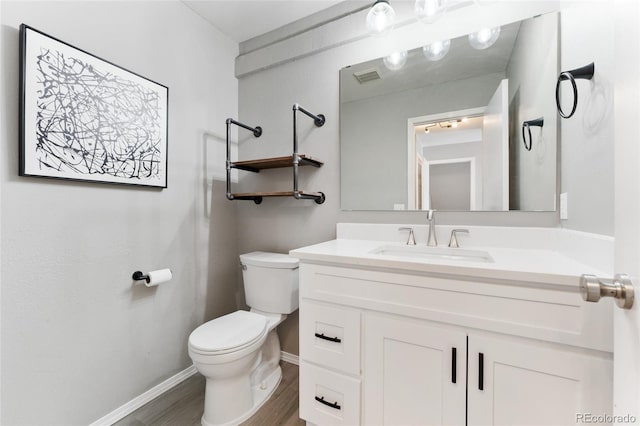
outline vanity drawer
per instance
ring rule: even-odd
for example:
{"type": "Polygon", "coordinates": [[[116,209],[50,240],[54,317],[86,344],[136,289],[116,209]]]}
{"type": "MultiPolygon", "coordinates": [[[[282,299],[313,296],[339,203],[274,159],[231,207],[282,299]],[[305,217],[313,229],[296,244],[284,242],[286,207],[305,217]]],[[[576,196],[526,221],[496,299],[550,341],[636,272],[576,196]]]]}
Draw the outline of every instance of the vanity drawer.
{"type": "Polygon", "coordinates": [[[310,361],[349,374],[360,375],[360,311],[352,309],[326,305],[303,300],[300,305],[299,313],[300,317],[300,359],[310,361]]]}
{"type": "Polygon", "coordinates": [[[310,423],[321,425],[347,425],[351,426],[360,424],[360,381],[350,377],[321,368],[301,360],[300,367],[300,393],[299,397],[300,417],[310,423]]]}

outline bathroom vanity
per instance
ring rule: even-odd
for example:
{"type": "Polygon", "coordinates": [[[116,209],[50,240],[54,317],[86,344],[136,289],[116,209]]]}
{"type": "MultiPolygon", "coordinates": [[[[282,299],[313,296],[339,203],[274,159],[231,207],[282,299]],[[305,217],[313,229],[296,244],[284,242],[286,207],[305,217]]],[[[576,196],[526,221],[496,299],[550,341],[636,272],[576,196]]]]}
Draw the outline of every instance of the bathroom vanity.
{"type": "MultiPolygon", "coordinates": [[[[320,425],[345,425],[534,424],[538,425],[573,424],[581,413],[612,413],[612,316],[610,303],[588,304],[581,299],[578,289],[581,273],[600,275],[604,273],[556,249],[563,246],[566,252],[579,253],[578,247],[595,243],[586,236],[560,230],[516,230],[475,227],[459,249],[425,247],[424,230],[416,230],[418,246],[407,246],[395,225],[387,225],[383,233],[370,232],[366,226],[342,239],[339,225],[338,239],[290,252],[300,260],[300,416],[309,423],[320,425]],[[490,235],[493,246],[484,245],[490,235]]],[[[438,228],[440,241],[446,241],[447,228],[438,228]]]]}

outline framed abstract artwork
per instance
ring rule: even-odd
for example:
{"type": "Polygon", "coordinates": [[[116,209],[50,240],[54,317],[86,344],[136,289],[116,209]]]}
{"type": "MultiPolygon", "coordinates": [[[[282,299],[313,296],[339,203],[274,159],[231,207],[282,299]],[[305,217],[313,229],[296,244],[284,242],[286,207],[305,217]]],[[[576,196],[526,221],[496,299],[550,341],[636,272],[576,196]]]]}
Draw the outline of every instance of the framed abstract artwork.
{"type": "Polygon", "coordinates": [[[41,32],[22,23],[20,30],[20,112],[21,130],[19,175],[109,183],[140,185],[163,188],[167,187],[168,88],[41,32]]]}

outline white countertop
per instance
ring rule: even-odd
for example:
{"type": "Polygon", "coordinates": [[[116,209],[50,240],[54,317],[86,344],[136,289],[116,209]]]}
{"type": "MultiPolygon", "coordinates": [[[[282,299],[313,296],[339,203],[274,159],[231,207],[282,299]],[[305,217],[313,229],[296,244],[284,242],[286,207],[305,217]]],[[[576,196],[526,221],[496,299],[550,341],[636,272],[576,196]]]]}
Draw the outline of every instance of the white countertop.
{"type": "Polygon", "coordinates": [[[482,247],[474,246],[469,249],[487,251],[493,259],[493,262],[407,257],[403,257],[371,253],[376,248],[394,246],[402,247],[406,244],[381,241],[346,239],[338,239],[293,250],[289,253],[303,262],[330,264],[346,266],[382,268],[405,272],[440,275],[451,275],[461,277],[512,281],[521,283],[572,286],[578,291],[580,275],[584,274],[603,275],[602,271],[568,257],[556,251],[543,249],[482,247]]]}

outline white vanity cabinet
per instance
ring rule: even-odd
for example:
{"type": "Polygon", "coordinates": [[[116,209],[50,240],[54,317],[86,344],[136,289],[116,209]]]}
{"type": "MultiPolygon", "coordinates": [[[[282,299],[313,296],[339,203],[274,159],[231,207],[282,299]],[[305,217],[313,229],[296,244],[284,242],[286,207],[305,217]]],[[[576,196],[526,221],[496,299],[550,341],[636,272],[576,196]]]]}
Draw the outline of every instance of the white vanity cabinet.
{"type": "Polygon", "coordinates": [[[437,274],[370,267],[307,262],[300,260],[300,416],[309,423],[320,425],[516,425],[520,424],[553,425],[575,424],[579,413],[612,413],[611,312],[605,305],[585,305],[575,288],[541,283],[437,274]]]}

